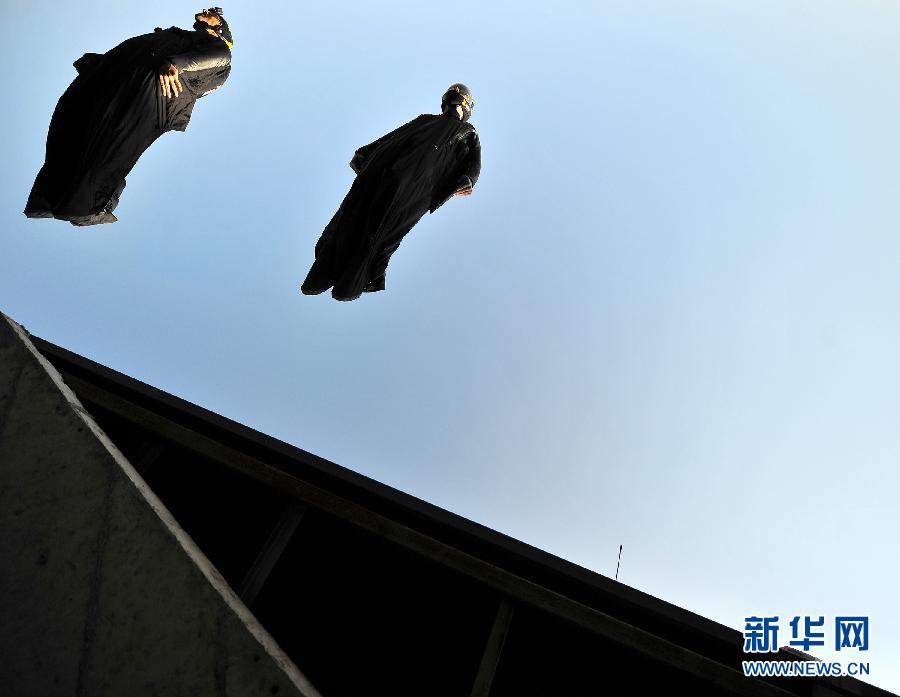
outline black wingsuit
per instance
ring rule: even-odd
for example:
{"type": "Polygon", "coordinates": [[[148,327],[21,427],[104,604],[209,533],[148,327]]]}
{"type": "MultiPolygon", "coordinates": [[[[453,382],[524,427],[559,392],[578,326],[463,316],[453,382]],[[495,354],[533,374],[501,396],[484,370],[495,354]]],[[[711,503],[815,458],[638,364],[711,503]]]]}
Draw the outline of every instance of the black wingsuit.
{"type": "Polygon", "coordinates": [[[115,222],[113,211],[125,186],[125,179],[141,155],[159,136],[169,130],[186,130],[196,100],[223,85],[230,72],[231,51],[224,41],[203,31],[188,31],[174,27],[129,39],[104,54],[86,54],[73,64],[79,74],[61,97],[53,114],[47,138],[45,163],[37,175],[24,214],[33,218],[55,217],[79,225],[115,222]],[[172,99],[162,96],[158,75],[163,64],[174,64],[179,70],[184,92],[172,99]]]}
{"type": "Polygon", "coordinates": [[[434,212],[464,185],[474,186],[480,173],[481,161],[480,143],[475,128],[451,114],[423,115],[357,151],[350,165],[358,174],[339,209],[325,229],[315,247],[316,258],[301,289],[306,294],[318,294],[333,286],[332,295],[337,300],[354,300],[363,293],[384,290],[387,262],[404,237],[427,211],[434,212]]]}

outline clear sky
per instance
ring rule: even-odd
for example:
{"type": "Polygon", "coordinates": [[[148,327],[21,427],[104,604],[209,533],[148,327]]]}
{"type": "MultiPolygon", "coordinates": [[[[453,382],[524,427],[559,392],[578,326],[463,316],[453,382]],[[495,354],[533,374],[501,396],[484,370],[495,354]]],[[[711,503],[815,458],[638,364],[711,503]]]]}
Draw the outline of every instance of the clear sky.
{"type": "Polygon", "coordinates": [[[71,61],[162,25],[189,27],[195,7],[179,2],[1,0],[0,59],[6,75],[0,129],[0,309],[40,336],[134,377],[610,577],[624,543],[620,581],[739,630],[752,614],[780,614],[785,645],[788,616],[869,614],[871,682],[900,693],[900,512],[896,501],[900,484],[900,145],[900,6],[892,0],[804,0],[596,2],[423,2],[225,3],[236,41],[233,72],[225,88],[198,103],[188,132],[167,134],[146,152],[128,180],[115,224],[79,230],[59,221],[28,221],[21,212],[43,155],[45,134],[56,100],[75,76],[71,61]],[[390,263],[387,290],[347,304],[298,294],[318,237],[350,186],[352,151],[420,113],[437,112],[442,91],[455,80],[472,87],[483,148],[483,173],[472,197],[455,199],[414,228],[390,263]]]}

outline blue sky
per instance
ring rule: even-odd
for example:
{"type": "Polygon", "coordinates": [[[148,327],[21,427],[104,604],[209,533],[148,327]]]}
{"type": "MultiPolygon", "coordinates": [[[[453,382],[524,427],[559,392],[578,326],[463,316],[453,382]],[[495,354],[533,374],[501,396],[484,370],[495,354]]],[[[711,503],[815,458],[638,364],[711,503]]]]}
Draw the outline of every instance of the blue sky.
{"type": "Polygon", "coordinates": [[[886,1],[557,2],[536,8],[506,1],[433,6],[414,2],[289,4],[268,15],[258,3],[234,2],[224,7],[235,36],[234,69],[226,87],[198,104],[187,134],[167,134],[145,154],[129,178],[115,224],[88,229],[22,217],[55,102],[74,76],[73,60],[159,26],[190,26],[194,6],[163,0],[152,7],[90,0],[77,4],[3,0],[0,57],[18,79],[8,82],[0,148],[0,309],[39,336],[163,389],[610,577],[624,543],[620,581],[740,630],[750,614],[871,615],[870,682],[900,693],[900,607],[897,602],[900,471],[900,334],[897,323],[900,196],[898,4],[886,1]],[[474,196],[454,200],[416,227],[390,262],[387,291],[349,303],[299,295],[316,240],[350,186],[352,151],[418,114],[437,111],[442,90],[457,80],[473,88],[484,166],[474,196]]]}

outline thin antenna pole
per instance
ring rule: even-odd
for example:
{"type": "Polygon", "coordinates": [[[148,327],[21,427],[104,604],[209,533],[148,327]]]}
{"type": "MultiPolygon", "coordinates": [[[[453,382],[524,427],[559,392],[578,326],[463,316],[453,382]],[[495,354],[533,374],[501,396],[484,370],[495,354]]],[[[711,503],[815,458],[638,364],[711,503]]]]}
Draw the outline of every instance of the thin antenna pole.
{"type": "Polygon", "coordinates": [[[622,553],[623,545],[620,544],[617,567],[616,571],[615,580],[617,580],[620,566],[622,553]]]}

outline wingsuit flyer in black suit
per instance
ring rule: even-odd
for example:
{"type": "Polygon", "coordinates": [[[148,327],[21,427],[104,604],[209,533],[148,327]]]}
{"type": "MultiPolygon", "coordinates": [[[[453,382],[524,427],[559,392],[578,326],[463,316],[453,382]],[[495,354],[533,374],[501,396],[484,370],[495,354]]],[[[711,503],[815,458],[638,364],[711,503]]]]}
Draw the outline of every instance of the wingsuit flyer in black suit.
{"type": "Polygon", "coordinates": [[[315,245],[315,260],[301,288],[303,294],[314,295],[332,288],[332,297],[338,300],[354,300],[363,293],[384,290],[387,264],[403,238],[427,212],[433,212],[454,195],[470,195],[479,175],[481,166],[481,150],[477,131],[468,121],[474,105],[471,93],[465,85],[456,82],[442,97],[442,114],[436,115],[424,114],[373,142],[357,150],[350,164],[357,175],[348,194],[315,245]]]}
{"type": "Polygon", "coordinates": [[[172,130],[185,131],[196,101],[222,86],[230,74],[232,35],[221,9],[216,7],[197,13],[192,31],[173,27],[128,39],[104,54],[88,53],[74,63],[78,75],[59,100],[49,127],[44,164],[36,178],[25,209],[25,215],[32,218],[56,218],[80,226],[116,222],[114,212],[125,185],[125,180],[143,152],[162,134],[172,130]]]}

